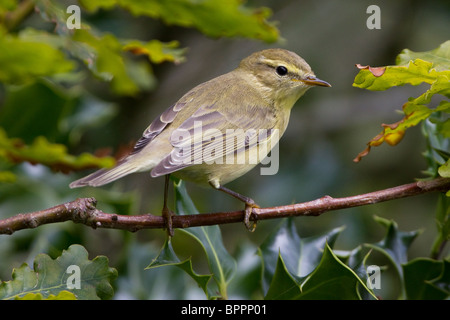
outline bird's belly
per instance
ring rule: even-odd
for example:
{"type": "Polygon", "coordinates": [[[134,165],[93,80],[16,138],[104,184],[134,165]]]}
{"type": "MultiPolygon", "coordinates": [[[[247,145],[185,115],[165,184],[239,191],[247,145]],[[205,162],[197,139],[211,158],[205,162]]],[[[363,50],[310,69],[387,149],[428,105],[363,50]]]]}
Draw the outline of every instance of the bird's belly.
{"type": "Polygon", "coordinates": [[[228,164],[205,164],[193,165],[172,173],[174,176],[186,181],[190,181],[204,186],[212,184],[214,187],[218,187],[232,181],[246,173],[256,166],[256,164],[228,164]]]}

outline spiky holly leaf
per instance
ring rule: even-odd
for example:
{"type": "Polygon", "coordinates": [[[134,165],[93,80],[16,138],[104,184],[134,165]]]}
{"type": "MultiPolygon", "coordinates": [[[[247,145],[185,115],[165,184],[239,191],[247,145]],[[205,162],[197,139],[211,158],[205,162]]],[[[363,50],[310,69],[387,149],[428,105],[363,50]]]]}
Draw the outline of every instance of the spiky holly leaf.
{"type": "Polygon", "coordinates": [[[179,268],[189,275],[193,279],[205,293],[208,298],[211,294],[208,290],[207,285],[212,276],[213,275],[199,275],[193,270],[192,263],[191,259],[189,258],[183,261],[180,260],[176,254],[172,246],[170,238],[166,239],[166,240],[157,257],[153,259],[151,263],[145,269],[151,269],[159,267],[170,266],[175,266],[179,268]]]}

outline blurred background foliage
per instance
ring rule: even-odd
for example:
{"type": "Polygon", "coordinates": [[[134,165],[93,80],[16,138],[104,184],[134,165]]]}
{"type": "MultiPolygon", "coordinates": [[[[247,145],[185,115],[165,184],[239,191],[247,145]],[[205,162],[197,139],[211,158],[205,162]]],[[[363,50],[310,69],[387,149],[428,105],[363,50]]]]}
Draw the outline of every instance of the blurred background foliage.
{"type": "MultiPolygon", "coordinates": [[[[423,2],[415,0],[383,1],[313,1],[309,0],[257,1],[204,1],[191,7],[179,5],[190,1],[170,1],[171,6],[160,6],[158,1],[19,1],[0,1],[0,143],[2,147],[0,161],[0,218],[50,207],[78,197],[97,197],[101,210],[124,214],[159,213],[162,205],[163,178],[150,179],[148,174],[134,174],[105,187],[70,190],[68,184],[94,167],[111,165],[115,156],[119,156],[133,145],[151,121],[192,87],[235,68],[241,59],[255,51],[271,47],[282,47],[298,53],[309,63],[318,77],[331,83],[333,87],[326,90],[312,89],[294,107],[288,129],[280,143],[280,169],[276,176],[261,176],[258,169],[231,183],[230,188],[252,197],[261,207],[281,205],[311,200],[327,194],[335,197],[350,196],[411,182],[422,176],[428,165],[422,154],[427,148],[419,127],[410,129],[401,143],[394,148],[387,146],[376,148],[357,165],[352,160],[379,131],[381,123],[392,123],[400,120],[399,110],[408,97],[418,97],[424,90],[423,86],[407,86],[381,92],[372,92],[351,87],[357,71],[355,64],[378,66],[393,64],[400,50],[427,51],[435,48],[448,39],[450,8],[448,1],[423,2]],[[81,30],[66,28],[68,14],[65,9],[73,3],[81,6],[81,30]],[[368,30],[366,7],[376,3],[381,9],[381,29],[368,30]]],[[[116,298],[203,298],[201,290],[183,273],[170,268],[149,272],[143,270],[156,255],[165,238],[163,230],[141,231],[135,234],[114,230],[94,230],[70,222],[21,231],[11,236],[2,236],[0,242],[0,279],[10,279],[12,268],[20,266],[24,261],[30,264],[37,253],[45,252],[54,258],[72,243],[82,243],[92,255],[106,255],[119,274],[116,284],[116,298]]],[[[408,252],[410,258],[428,256],[436,234],[435,217],[438,200],[436,193],[374,205],[327,213],[319,217],[296,218],[294,222],[300,235],[307,238],[345,225],[334,246],[335,250],[351,250],[360,244],[380,241],[386,231],[373,220],[373,215],[395,220],[402,231],[422,230],[408,252]]],[[[255,246],[260,244],[279,222],[259,222],[256,232],[250,233],[240,224],[221,226],[225,246],[230,252],[246,261],[242,268],[256,268],[255,246]]],[[[240,203],[216,191],[187,184],[189,193],[201,213],[242,208],[240,203]]],[[[172,243],[179,256],[192,257],[195,271],[202,273],[208,270],[199,245],[177,231],[172,243]]],[[[399,293],[397,280],[386,271],[387,282],[379,295],[394,299],[399,293]]],[[[388,262],[374,253],[374,261],[382,265],[388,262]]],[[[244,280],[255,281],[259,273],[254,271],[254,276],[244,280]]]]}

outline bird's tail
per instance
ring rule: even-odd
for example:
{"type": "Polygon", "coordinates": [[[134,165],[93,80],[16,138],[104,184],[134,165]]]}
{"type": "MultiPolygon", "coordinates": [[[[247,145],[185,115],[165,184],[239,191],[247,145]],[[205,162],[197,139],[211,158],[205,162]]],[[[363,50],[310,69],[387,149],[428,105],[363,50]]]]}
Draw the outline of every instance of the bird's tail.
{"type": "Polygon", "coordinates": [[[139,170],[139,167],[136,166],[129,162],[124,161],[113,168],[109,169],[102,169],[95,172],[87,176],[75,181],[70,184],[70,188],[74,188],[86,186],[91,186],[95,187],[104,185],[114,181],[122,177],[135,172],[139,170]]]}

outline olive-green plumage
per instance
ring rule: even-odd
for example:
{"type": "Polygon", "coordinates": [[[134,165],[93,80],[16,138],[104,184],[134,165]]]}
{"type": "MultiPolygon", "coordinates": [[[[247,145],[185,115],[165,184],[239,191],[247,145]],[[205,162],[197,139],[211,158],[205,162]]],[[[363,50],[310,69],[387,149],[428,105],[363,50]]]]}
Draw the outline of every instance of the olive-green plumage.
{"type": "MultiPolygon", "coordinates": [[[[70,187],[99,186],[109,183],[133,172],[151,171],[151,177],[171,174],[182,179],[202,184],[209,184],[218,189],[224,184],[233,180],[244,174],[256,165],[255,161],[248,161],[244,163],[226,161],[226,155],[237,157],[243,152],[247,158],[253,149],[265,144],[267,148],[266,155],[275,145],[287,127],[291,109],[297,100],[312,86],[330,86],[327,82],[317,79],[308,64],[295,53],[281,49],[269,49],[254,53],[243,60],[235,70],[194,87],[150,124],[130,155],[119,161],[113,169],[103,169],[71,183],[70,187]],[[260,138],[255,145],[246,144],[244,148],[239,149],[236,143],[226,146],[225,139],[234,139],[225,132],[258,132],[263,129],[268,133],[266,137],[260,138]],[[196,156],[195,152],[210,155],[208,163],[193,161],[196,156]],[[208,132],[221,133],[221,138],[208,136],[208,132]],[[223,151],[214,153],[210,150],[219,150],[221,146],[223,151]]],[[[255,160],[260,163],[264,155],[255,160]]]]}

